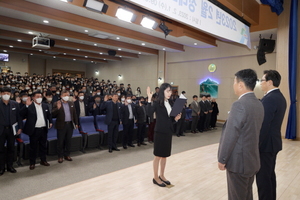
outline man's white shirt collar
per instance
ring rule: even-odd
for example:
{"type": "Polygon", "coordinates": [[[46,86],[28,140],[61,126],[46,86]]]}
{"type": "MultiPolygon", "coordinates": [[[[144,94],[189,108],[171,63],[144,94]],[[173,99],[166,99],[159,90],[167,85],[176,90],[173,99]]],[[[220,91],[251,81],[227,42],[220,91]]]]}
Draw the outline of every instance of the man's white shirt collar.
{"type": "Polygon", "coordinates": [[[243,94],[237,99],[239,99],[245,95],[251,93],[255,93],[253,92],[248,92],[243,94]]]}
{"type": "Polygon", "coordinates": [[[275,88],[270,90],[264,95],[264,96],[271,92],[275,90],[278,90],[280,88],[275,88]]]}

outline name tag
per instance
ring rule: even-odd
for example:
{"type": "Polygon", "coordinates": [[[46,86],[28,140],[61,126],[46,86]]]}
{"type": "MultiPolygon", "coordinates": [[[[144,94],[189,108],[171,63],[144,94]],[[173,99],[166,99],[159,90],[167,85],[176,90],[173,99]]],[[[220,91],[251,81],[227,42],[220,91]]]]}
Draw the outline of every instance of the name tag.
{"type": "Polygon", "coordinates": [[[48,110],[45,110],[46,113],[48,110]]]}
{"type": "Polygon", "coordinates": [[[12,110],[15,110],[17,108],[12,108],[12,110]]]}

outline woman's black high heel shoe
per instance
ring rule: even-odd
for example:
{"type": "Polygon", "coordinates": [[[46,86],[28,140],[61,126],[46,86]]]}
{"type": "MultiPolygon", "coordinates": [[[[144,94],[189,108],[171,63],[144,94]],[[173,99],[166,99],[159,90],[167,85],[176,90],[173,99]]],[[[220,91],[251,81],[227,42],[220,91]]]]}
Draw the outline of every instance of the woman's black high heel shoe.
{"type": "Polygon", "coordinates": [[[153,183],[161,187],[166,187],[166,185],[164,183],[160,184],[158,184],[156,180],[153,178],[153,183]]]}
{"type": "Polygon", "coordinates": [[[171,185],[170,181],[164,181],[159,175],[159,179],[165,183],[167,185],[171,185]]]}

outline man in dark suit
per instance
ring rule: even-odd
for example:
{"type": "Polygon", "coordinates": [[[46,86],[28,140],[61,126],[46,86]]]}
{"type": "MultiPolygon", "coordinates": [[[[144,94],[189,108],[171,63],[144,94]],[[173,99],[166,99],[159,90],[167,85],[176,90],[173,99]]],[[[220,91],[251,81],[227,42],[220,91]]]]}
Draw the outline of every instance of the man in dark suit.
{"type": "Polygon", "coordinates": [[[266,70],[261,80],[261,89],[265,92],[265,96],[263,97],[261,101],[264,107],[264,119],[260,133],[259,147],[261,167],[259,171],[256,176],[256,181],[258,189],[258,195],[260,200],[276,200],[276,178],[275,169],[276,159],[278,152],[282,150],[281,127],[284,116],[286,109],[286,101],[284,97],[278,88],[280,84],[281,78],[280,74],[275,70],[266,70]]]}
{"type": "Polygon", "coordinates": [[[85,98],[84,94],[81,90],[78,94],[78,98],[74,103],[75,108],[76,110],[76,114],[79,120],[79,117],[89,116],[89,113],[88,102],[85,98]]]}
{"type": "Polygon", "coordinates": [[[197,133],[196,127],[197,127],[199,117],[200,113],[200,106],[198,102],[198,97],[199,96],[195,95],[193,97],[193,102],[191,104],[192,114],[192,118],[191,133],[197,133]]]}
{"type": "Polygon", "coordinates": [[[2,99],[1,97],[0,106],[0,114],[1,118],[0,123],[0,176],[4,174],[5,170],[5,163],[6,165],[7,171],[12,172],[10,173],[14,173],[18,172],[13,168],[13,161],[15,146],[15,139],[14,132],[13,128],[17,128],[14,126],[17,125],[18,129],[14,129],[17,135],[21,134],[23,125],[22,120],[19,114],[20,110],[19,105],[18,103],[12,100],[10,100],[11,93],[11,89],[7,87],[3,87],[1,93],[2,99]],[[5,156],[5,153],[5,142],[7,147],[7,152],[5,156]]]}
{"type": "Polygon", "coordinates": [[[55,127],[57,130],[57,145],[58,159],[58,163],[62,163],[63,162],[63,158],[68,161],[72,161],[70,154],[71,140],[74,128],[78,129],[78,119],[76,113],[75,106],[74,108],[74,103],[69,101],[69,97],[70,95],[68,91],[64,90],[61,93],[61,100],[58,101],[54,103],[52,113],[53,118],[57,118],[56,121],[55,127]]]}
{"type": "Polygon", "coordinates": [[[118,96],[117,94],[113,94],[112,97],[112,101],[106,101],[108,100],[108,96],[106,95],[104,99],[104,101],[101,105],[101,110],[106,110],[106,113],[105,124],[109,125],[108,126],[108,145],[109,151],[111,154],[113,150],[118,151],[120,151],[121,150],[117,148],[116,144],[118,136],[119,126],[121,118],[122,120],[120,108],[121,110],[121,105],[122,104],[118,103],[118,96]]]}
{"type": "Polygon", "coordinates": [[[103,113],[103,111],[101,111],[101,96],[99,95],[95,95],[94,98],[94,102],[91,102],[89,107],[90,107],[89,109],[90,113],[94,116],[98,115],[102,115],[103,113]]]}
{"type": "Polygon", "coordinates": [[[134,130],[134,126],[136,114],[136,110],[135,106],[132,102],[131,97],[131,95],[127,95],[126,98],[125,102],[122,106],[121,108],[121,112],[123,128],[123,139],[122,141],[124,150],[125,149],[127,149],[127,145],[131,147],[135,147],[132,143],[133,132],[134,130]]]}
{"type": "Polygon", "coordinates": [[[199,131],[202,132],[205,130],[205,124],[206,116],[208,113],[208,109],[205,103],[206,99],[206,96],[204,94],[200,94],[200,97],[201,99],[199,103],[200,109],[200,117],[199,121],[198,126],[199,131]]]}
{"type": "Polygon", "coordinates": [[[212,95],[208,94],[206,96],[205,106],[206,105],[208,113],[207,114],[205,120],[205,124],[204,126],[206,130],[210,130],[210,126],[211,116],[213,109],[211,105],[211,96],[212,95]]]}
{"type": "Polygon", "coordinates": [[[226,170],[227,174],[228,196],[228,200],[253,200],[252,185],[254,180],[254,176],[258,171],[260,167],[259,148],[258,149],[259,139],[259,135],[264,115],[263,105],[256,97],[253,91],[255,87],[257,79],[257,76],[255,71],[251,69],[246,69],[236,72],[233,86],[235,94],[240,98],[232,104],[231,110],[227,120],[223,127],[218,152],[218,166],[220,170],[226,170]]]}
{"type": "Polygon", "coordinates": [[[137,115],[136,117],[138,130],[137,131],[137,144],[138,146],[143,145],[148,145],[144,142],[146,126],[147,116],[145,104],[145,100],[144,97],[141,97],[139,104],[136,108],[137,115]]]}
{"type": "Polygon", "coordinates": [[[23,107],[20,112],[22,119],[26,119],[26,122],[24,126],[23,131],[25,134],[29,135],[30,139],[30,165],[29,169],[31,170],[35,169],[37,150],[38,145],[39,147],[39,155],[41,160],[39,164],[46,166],[50,166],[46,159],[47,147],[47,139],[48,127],[51,128],[52,126],[52,120],[51,113],[47,104],[42,103],[42,93],[39,91],[37,91],[32,94],[33,103],[29,97],[26,102],[26,106],[23,107]]]}

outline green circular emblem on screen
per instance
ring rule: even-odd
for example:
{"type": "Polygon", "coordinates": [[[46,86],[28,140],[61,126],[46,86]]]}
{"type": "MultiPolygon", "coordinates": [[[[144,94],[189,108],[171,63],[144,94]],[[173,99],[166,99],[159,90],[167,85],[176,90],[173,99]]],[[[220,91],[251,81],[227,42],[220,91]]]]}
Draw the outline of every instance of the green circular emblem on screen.
{"type": "Polygon", "coordinates": [[[215,72],[217,67],[216,66],[215,64],[210,64],[208,67],[209,72],[215,72]]]}

